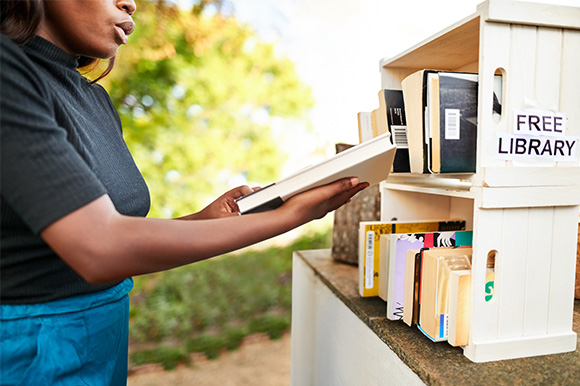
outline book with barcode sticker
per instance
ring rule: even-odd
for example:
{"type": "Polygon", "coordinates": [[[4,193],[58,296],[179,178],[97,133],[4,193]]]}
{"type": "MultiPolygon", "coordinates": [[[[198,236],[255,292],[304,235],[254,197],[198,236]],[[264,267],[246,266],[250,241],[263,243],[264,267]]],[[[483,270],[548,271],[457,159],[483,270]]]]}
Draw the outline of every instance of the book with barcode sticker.
{"type": "Polygon", "coordinates": [[[428,160],[431,173],[472,173],[476,171],[477,125],[478,87],[478,74],[446,72],[439,72],[428,83],[428,104],[430,139],[428,160]]]}
{"type": "Polygon", "coordinates": [[[397,149],[393,165],[393,173],[410,172],[409,149],[403,93],[401,90],[385,89],[379,90],[379,108],[381,115],[381,119],[386,130],[391,134],[391,138],[397,149]]]}

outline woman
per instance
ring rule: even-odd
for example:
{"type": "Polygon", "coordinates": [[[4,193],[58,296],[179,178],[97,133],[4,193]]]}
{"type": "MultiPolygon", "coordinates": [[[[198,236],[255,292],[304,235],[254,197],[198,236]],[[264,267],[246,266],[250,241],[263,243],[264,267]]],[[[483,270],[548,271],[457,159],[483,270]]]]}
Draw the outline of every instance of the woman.
{"type": "Polygon", "coordinates": [[[145,218],[149,208],[148,190],[123,140],[119,117],[104,89],[82,77],[76,69],[90,64],[96,59],[114,59],[119,46],[126,43],[134,27],[131,15],[137,10],[133,0],[41,0],[29,1],[3,0],[0,4],[2,10],[1,71],[1,257],[1,384],[88,384],[92,385],[125,384],[127,367],[128,293],[132,287],[132,276],[170,269],[225,253],[280,234],[326,214],[340,206],[368,185],[352,177],[296,196],[277,209],[268,212],[238,216],[235,199],[252,191],[248,186],[241,186],[226,193],[200,212],[175,220],[145,218]]]}

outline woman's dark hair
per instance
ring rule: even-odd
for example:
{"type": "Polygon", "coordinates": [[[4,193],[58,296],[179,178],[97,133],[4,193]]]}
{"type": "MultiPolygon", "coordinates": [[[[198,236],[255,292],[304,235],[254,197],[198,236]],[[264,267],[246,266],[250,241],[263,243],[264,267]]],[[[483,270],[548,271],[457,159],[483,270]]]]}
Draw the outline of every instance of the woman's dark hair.
{"type": "MultiPolygon", "coordinates": [[[[1,33],[7,35],[11,40],[20,45],[25,45],[35,36],[39,26],[44,16],[44,0],[0,0],[0,9],[1,33]]],[[[90,71],[98,66],[99,59],[83,56],[78,57],[78,68],[89,68],[90,71]]],[[[103,78],[110,73],[114,65],[115,57],[111,57],[107,67],[93,82],[94,83],[103,78]]]]}

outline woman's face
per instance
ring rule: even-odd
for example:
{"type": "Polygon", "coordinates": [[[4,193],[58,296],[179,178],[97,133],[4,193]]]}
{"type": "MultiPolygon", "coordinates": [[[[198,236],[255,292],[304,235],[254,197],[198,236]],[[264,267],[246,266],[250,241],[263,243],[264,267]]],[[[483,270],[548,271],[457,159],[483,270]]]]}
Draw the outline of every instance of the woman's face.
{"type": "Polygon", "coordinates": [[[89,57],[105,59],[113,57],[121,44],[126,44],[128,35],[133,31],[134,25],[131,16],[136,8],[135,2],[131,0],[45,0],[45,17],[39,28],[38,35],[50,41],[71,55],[80,55],[89,57]]]}

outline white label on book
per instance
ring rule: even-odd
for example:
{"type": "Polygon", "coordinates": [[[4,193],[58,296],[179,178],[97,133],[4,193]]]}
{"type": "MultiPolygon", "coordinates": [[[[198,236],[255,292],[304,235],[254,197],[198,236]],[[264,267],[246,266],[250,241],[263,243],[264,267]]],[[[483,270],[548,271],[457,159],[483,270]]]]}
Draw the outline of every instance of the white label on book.
{"type": "Polygon", "coordinates": [[[497,133],[496,158],[504,160],[521,160],[548,159],[559,162],[578,162],[579,158],[578,143],[580,138],[571,136],[557,137],[543,136],[518,135],[502,133],[497,133]]]}
{"type": "Polygon", "coordinates": [[[375,231],[369,231],[366,233],[366,237],[365,264],[365,288],[369,289],[373,288],[374,282],[374,239],[375,231]]]}
{"type": "Polygon", "coordinates": [[[400,149],[408,149],[407,129],[406,126],[396,125],[392,125],[391,128],[393,135],[394,144],[400,149]]]}
{"type": "Polygon", "coordinates": [[[445,109],[445,140],[460,140],[460,109],[445,109]]]}

